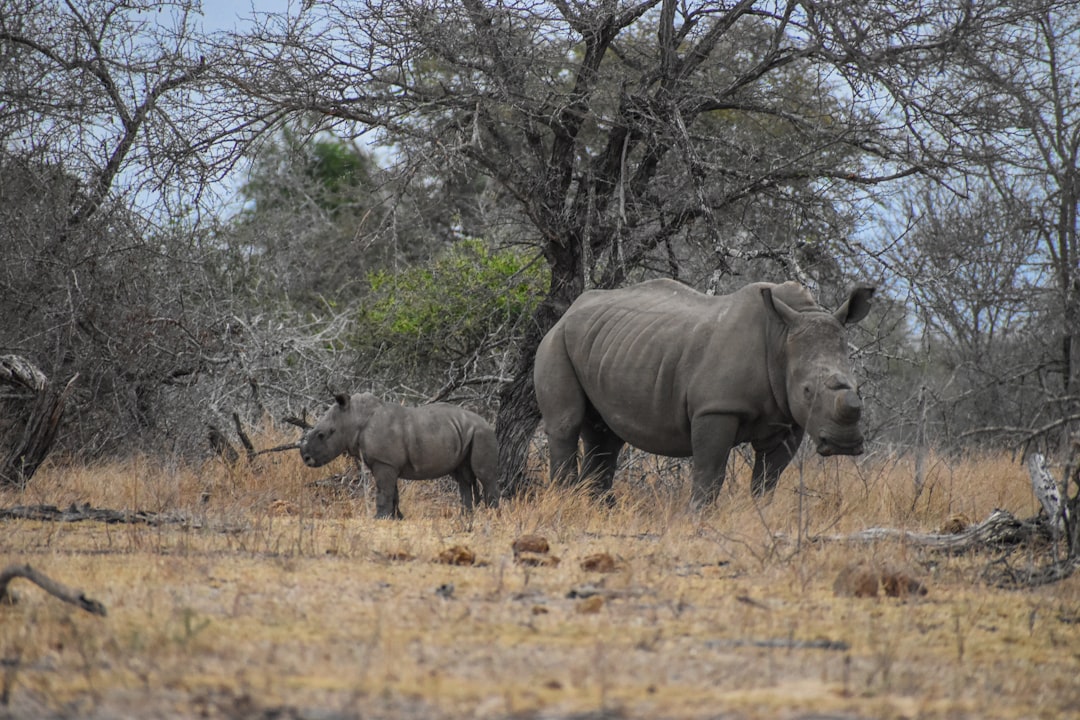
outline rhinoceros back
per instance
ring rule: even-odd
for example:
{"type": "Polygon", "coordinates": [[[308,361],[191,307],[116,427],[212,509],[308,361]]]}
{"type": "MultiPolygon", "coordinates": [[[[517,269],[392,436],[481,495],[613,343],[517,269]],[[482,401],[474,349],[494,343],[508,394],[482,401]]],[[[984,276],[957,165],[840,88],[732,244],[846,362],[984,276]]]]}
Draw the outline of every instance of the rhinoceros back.
{"type": "Polygon", "coordinates": [[[620,290],[583,293],[546,337],[537,353],[537,397],[546,421],[558,413],[558,405],[568,397],[563,388],[544,385],[569,381],[562,365],[567,362],[590,404],[614,432],[631,444],[648,452],[677,456],[690,456],[690,420],[697,414],[713,412],[733,413],[752,417],[765,411],[771,397],[766,360],[765,310],[760,289],[774,286],[798,305],[801,297],[786,286],[751,285],[729,296],[708,297],[672,280],[654,280],[620,290]]]}
{"type": "Polygon", "coordinates": [[[493,458],[489,447],[494,440],[494,434],[490,426],[480,416],[457,406],[441,403],[416,407],[386,406],[365,434],[366,454],[372,459],[379,459],[396,467],[401,477],[408,479],[427,479],[447,475],[467,460],[476,445],[481,449],[484,466],[497,462],[497,446],[493,458]]]}

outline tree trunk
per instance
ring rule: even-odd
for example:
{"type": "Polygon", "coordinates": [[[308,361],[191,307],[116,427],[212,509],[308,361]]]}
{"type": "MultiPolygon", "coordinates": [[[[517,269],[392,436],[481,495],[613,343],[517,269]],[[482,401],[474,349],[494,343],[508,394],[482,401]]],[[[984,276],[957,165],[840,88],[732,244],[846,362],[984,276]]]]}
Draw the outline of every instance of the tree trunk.
{"type": "Polygon", "coordinates": [[[520,494],[529,484],[526,472],[528,448],[541,418],[536,400],[533,373],[535,354],[540,342],[584,288],[582,260],[582,241],[576,237],[569,237],[563,243],[549,242],[546,249],[551,268],[552,276],[548,297],[537,307],[530,326],[525,333],[521,344],[514,378],[501,390],[495,430],[499,444],[500,490],[504,498],[520,494]]]}
{"type": "Polygon", "coordinates": [[[519,348],[519,355],[514,378],[501,390],[499,408],[496,419],[496,434],[499,444],[500,490],[503,497],[511,497],[519,494],[528,487],[529,481],[526,472],[528,448],[541,419],[536,399],[533,372],[535,361],[535,354],[541,340],[562,315],[569,303],[556,303],[549,297],[536,309],[531,327],[525,335],[519,348]]]}
{"type": "Polygon", "coordinates": [[[72,377],[60,391],[54,390],[44,374],[23,358],[16,356],[5,356],[0,359],[0,382],[17,390],[16,397],[8,402],[16,402],[24,395],[30,395],[17,404],[30,409],[21,409],[11,414],[13,421],[4,428],[4,444],[8,451],[0,463],[0,485],[24,488],[50,452],[58,430],[67,398],[78,375],[72,377]]]}
{"type": "Polygon", "coordinates": [[[535,351],[536,344],[522,347],[517,370],[514,379],[501,391],[499,409],[496,420],[496,431],[499,447],[499,465],[501,474],[499,484],[501,495],[507,497],[518,495],[529,486],[529,479],[525,473],[529,445],[540,421],[539,413],[535,397],[531,358],[535,351]]]}

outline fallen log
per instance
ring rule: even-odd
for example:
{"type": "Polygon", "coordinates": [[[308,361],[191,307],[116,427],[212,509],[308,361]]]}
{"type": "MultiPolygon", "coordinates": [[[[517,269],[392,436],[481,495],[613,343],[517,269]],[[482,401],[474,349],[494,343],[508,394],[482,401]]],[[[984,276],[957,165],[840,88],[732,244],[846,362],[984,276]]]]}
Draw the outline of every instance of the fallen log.
{"type": "Polygon", "coordinates": [[[959,553],[988,548],[1009,548],[1035,541],[1050,543],[1058,539],[1070,518],[1067,505],[1062,502],[1062,493],[1050,474],[1043,456],[1035,452],[1027,459],[1027,468],[1033,491],[1043,510],[1043,514],[1022,521],[1005,510],[995,509],[983,522],[961,528],[955,532],[929,533],[887,528],[871,528],[848,535],[834,535],[811,538],[812,541],[855,542],[873,542],[885,540],[901,540],[909,544],[934,550],[959,553]]]}
{"type": "Polygon", "coordinates": [[[28,564],[12,564],[0,571],[0,602],[14,604],[15,600],[8,587],[11,580],[21,577],[34,583],[50,594],[67,603],[72,604],[90,613],[104,617],[107,613],[104,605],[98,601],[88,597],[81,591],[70,588],[40,572],[28,564]]]}
{"type": "Polygon", "coordinates": [[[97,521],[112,524],[144,524],[154,526],[170,524],[182,524],[194,527],[199,527],[191,518],[177,514],[168,514],[145,511],[121,511],[104,508],[94,508],[87,504],[81,505],[73,504],[66,509],[61,509],[54,505],[40,504],[42,505],[15,506],[8,508],[0,508],[0,520],[16,519],[59,522],[97,521]]]}
{"type": "Polygon", "coordinates": [[[1052,541],[1054,533],[1044,519],[1037,517],[1022,521],[1003,509],[995,509],[985,520],[955,533],[930,533],[888,528],[871,528],[846,535],[830,535],[811,537],[811,542],[845,542],[868,543],[890,540],[896,540],[920,547],[959,554],[979,549],[996,548],[1008,548],[1034,541],[1052,541]]]}

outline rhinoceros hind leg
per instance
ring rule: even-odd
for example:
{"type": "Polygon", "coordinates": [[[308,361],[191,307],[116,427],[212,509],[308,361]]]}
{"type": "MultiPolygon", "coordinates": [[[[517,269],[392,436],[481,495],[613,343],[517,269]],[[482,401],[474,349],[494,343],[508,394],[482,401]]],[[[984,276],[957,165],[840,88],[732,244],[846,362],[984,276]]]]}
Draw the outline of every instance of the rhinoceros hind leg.
{"type": "Polygon", "coordinates": [[[475,507],[475,503],[479,498],[477,480],[475,475],[467,463],[464,463],[454,471],[453,476],[457,482],[459,489],[463,510],[466,513],[471,513],[475,507]]]}
{"type": "Polygon", "coordinates": [[[582,478],[590,484],[596,497],[611,505],[615,499],[612,493],[613,480],[621,450],[626,442],[617,435],[597,416],[586,421],[582,426],[581,433],[584,455],[582,478]]]}
{"type": "Polygon", "coordinates": [[[376,499],[376,509],[375,518],[403,519],[399,506],[398,474],[396,469],[389,465],[381,463],[374,463],[370,468],[375,479],[376,499]]]}
{"type": "Polygon", "coordinates": [[[537,357],[537,373],[535,379],[536,398],[543,420],[548,442],[551,481],[560,484],[572,484],[578,481],[578,450],[579,438],[586,411],[586,397],[573,368],[565,352],[549,352],[540,357],[548,338],[544,339],[537,357]]]}
{"type": "Polygon", "coordinates": [[[751,481],[751,491],[753,496],[761,497],[774,490],[783,471],[790,462],[801,443],[803,436],[803,429],[793,429],[792,433],[785,434],[777,443],[764,447],[755,446],[755,461],[751,481]]]}
{"type": "Polygon", "coordinates": [[[482,501],[490,507],[498,507],[500,495],[498,472],[498,444],[494,433],[481,433],[474,436],[470,453],[467,462],[474,477],[474,493],[476,503],[482,501]]]}
{"type": "Polygon", "coordinates": [[[548,444],[550,459],[549,473],[552,480],[558,484],[571,485],[578,481],[578,438],[576,434],[572,437],[556,436],[548,432],[548,444]]]}

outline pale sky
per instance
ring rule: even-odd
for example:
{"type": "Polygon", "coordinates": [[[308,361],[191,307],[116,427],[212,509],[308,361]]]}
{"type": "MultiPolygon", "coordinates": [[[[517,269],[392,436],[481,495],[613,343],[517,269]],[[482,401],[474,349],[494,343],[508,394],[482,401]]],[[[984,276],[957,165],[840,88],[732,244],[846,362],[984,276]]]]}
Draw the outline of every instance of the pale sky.
{"type": "Polygon", "coordinates": [[[202,4],[204,29],[208,31],[237,29],[243,25],[245,20],[249,19],[254,12],[279,12],[287,10],[292,6],[300,7],[300,0],[203,0],[202,4]]]}

